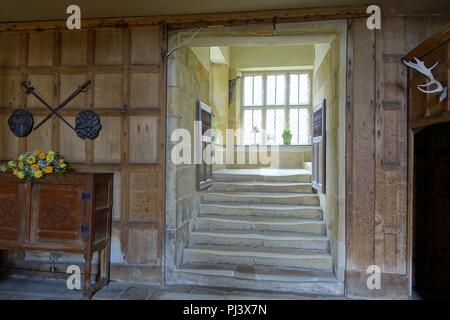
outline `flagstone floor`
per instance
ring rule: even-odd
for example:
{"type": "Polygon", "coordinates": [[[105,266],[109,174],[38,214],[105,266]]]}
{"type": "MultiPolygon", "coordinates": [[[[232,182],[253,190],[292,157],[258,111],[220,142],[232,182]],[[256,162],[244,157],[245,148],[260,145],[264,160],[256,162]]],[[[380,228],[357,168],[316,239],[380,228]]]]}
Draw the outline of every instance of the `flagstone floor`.
{"type": "MultiPolygon", "coordinates": [[[[250,291],[242,290],[180,285],[167,286],[159,285],[153,285],[135,284],[119,282],[111,282],[108,286],[102,289],[93,296],[92,300],[331,300],[340,300],[346,298],[341,296],[330,296],[302,295],[286,293],[259,291],[250,291]]],[[[50,279],[44,278],[31,278],[23,276],[9,276],[7,277],[0,277],[0,300],[78,300],[83,299],[81,291],[73,291],[67,289],[65,280],[50,279]]],[[[413,292],[412,300],[434,299],[441,300],[450,300],[450,290],[435,290],[429,291],[413,292]]]]}
{"type": "MultiPolygon", "coordinates": [[[[246,291],[240,290],[178,285],[170,286],[165,286],[134,284],[118,282],[111,282],[109,285],[98,292],[93,296],[93,300],[191,300],[284,300],[343,299],[343,297],[327,296],[309,296],[260,291],[246,291]]],[[[31,278],[20,276],[5,277],[0,279],[0,300],[77,300],[82,299],[81,291],[74,291],[66,289],[66,284],[64,280],[60,280],[37,278],[31,278]]]]}

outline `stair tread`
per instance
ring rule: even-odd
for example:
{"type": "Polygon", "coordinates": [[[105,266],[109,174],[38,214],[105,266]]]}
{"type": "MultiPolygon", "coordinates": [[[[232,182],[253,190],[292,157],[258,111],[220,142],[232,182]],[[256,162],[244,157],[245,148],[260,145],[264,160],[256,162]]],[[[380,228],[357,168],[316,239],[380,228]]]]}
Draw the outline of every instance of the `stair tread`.
{"type": "Polygon", "coordinates": [[[218,191],[211,191],[213,192],[208,192],[207,195],[217,195],[235,197],[266,197],[277,198],[296,197],[300,197],[304,196],[311,197],[318,197],[318,195],[313,193],[299,193],[277,192],[255,192],[233,191],[228,191],[224,192],[218,191]]]}
{"type": "Polygon", "coordinates": [[[227,237],[234,238],[251,239],[274,240],[315,240],[328,241],[327,237],[323,235],[313,235],[296,232],[286,231],[262,231],[254,230],[250,231],[244,230],[195,230],[190,234],[197,235],[205,235],[217,237],[227,237]]]}
{"type": "Polygon", "coordinates": [[[241,247],[235,246],[203,245],[196,245],[185,248],[186,252],[199,252],[210,253],[218,255],[239,256],[251,256],[258,257],[290,259],[309,258],[321,258],[332,259],[330,252],[300,249],[282,248],[260,247],[241,247]]]}
{"type": "Polygon", "coordinates": [[[231,207],[236,209],[243,208],[248,208],[264,210],[264,209],[269,210],[285,210],[290,211],[288,210],[305,209],[321,209],[321,207],[316,205],[307,205],[285,204],[277,204],[255,203],[247,203],[243,204],[239,203],[202,203],[199,205],[204,206],[227,207],[227,208],[231,207]]]}
{"type": "Polygon", "coordinates": [[[281,182],[273,181],[275,182],[265,181],[250,181],[224,182],[216,181],[218,182],[213,182],[213,186],[216,185],[228,185],[249,186],[269,186],[280,187],[301,186],[312,186],[312,183],[304,182],[285,182],[279,181],[281,182]]]}
{"type": "Polygon", "coordinates": [[[220,215],[209,215],[205,214],[197,217],[197,219],[210,219],[230,221],[248,223],[260,223],[275,224],[273,223],[282,224],[290,224],[309,223],[313,223],[326,224],[323,220],[312,219],[302,218],[280,217],[275,217],[267,216],[269,217],[247,216],[242,216],[220,215]]]}
{"type": "Polygon", "coordinates": [[[253,280],[267,280],[278,281],[301,282],[339,282],[333,272],[308,270],[294,269],[281,268],[257,266],[218,264],[204,264],[190,263],[188,264],[184,264],[176,271],[193,273],[205,275],[210,275],[230,277],[253,280]]]}
{"type": "Polygon", "coordinates": [[[214,172],[213,171],[213,175],[232,175],[255,176],[290,176],[307,175],[311,175],[310,171],[303,169],[290,169],[292,170],[284,169],[222,169],[214,172]]]}

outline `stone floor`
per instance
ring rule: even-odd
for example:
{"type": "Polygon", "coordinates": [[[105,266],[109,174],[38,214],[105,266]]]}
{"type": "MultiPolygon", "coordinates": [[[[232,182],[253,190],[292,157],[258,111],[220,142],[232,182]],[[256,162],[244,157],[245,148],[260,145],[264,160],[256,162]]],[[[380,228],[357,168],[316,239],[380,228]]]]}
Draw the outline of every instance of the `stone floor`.
{"type": "MultiPolygon", "coordinates": [[[[111,282],[109,285],[98,292],[93,296],[93,300],[193,300],[298,300],[329,299],[343,299],[343,297],[329,296],[309,296],[258,291],[249,291],[176,285],[172,286],[142,285],[117,282],[111,282]]],[[[65,280],[60,280],[36,278],[30,278],[19,276],[13,276],[0,279],[0,300],[77,300],[82,299],[82,295],[80,291],[73,291],[66,288],[65,280]]]]}
{"type": "MultiPolygon", "coordinates": [[[[250,291],[242,290],[180,285],[166,286],[134,284],[119,282],[111,282],[109,285],[98,292],[94,295],[93,300],[342,300],[346,297],[337,296],[300,295],[296,294],[260,291],[250,291]]],[[[65,280],[48,279],[40,278],[32,278],[21,276],[12,276],[0,278],[0,300],[78,300],[82,299],[81,291],[73,291],[66,288],[65,280]]],[[[412,300],[450,300],[450,290],[429,290],[427,291],[413,291],[412,300]]]]}

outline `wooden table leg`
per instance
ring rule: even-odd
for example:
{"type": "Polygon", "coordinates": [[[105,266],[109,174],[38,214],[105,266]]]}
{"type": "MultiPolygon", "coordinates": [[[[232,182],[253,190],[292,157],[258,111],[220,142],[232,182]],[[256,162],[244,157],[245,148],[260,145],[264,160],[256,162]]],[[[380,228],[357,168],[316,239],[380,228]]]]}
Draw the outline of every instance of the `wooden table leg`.
{"type": "Polygon", "coordinates": [[[105,250],[104,258],[105,260],[105,270],[106,284],[108,284],[110,280],[110,263],[111,257],[110,259],[111,253],[111,243],[112,242],[108,241],[105,250]]]}
{"type": "Polygon", "coordinates": [[[84,271],[83,294],[84,297],[89,299],[92,297],[91,288],[91,280],[92,260],[92,253],[90,254],[85,254],[84,258],[85,262],[84,271]]]}

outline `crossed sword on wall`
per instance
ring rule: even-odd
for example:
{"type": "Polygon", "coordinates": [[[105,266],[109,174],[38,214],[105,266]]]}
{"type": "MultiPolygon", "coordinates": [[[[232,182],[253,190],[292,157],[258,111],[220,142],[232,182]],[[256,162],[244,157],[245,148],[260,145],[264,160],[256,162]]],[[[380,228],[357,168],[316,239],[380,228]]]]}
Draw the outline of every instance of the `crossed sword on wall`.
{"type": "Polygon", "coordinates": [[[39,124],[34,127],[33,131],[37,130],[41,126],[45,123],[54,115],[56,116],[66,124],[73,130],[75,131],[75,128],[60,115],[59,112],[61,110],[70,102],[77,96],[82,92],[86,92],[92,80],[88,80],[81,85],[69,96],[58,106],[54,108],[48,104],[45,100],[36,93],[35,88],[24,81],[22,84],[22,88],[27,94],[31,94],[42,103],[52,112],[44,118],[39,124]]]}

